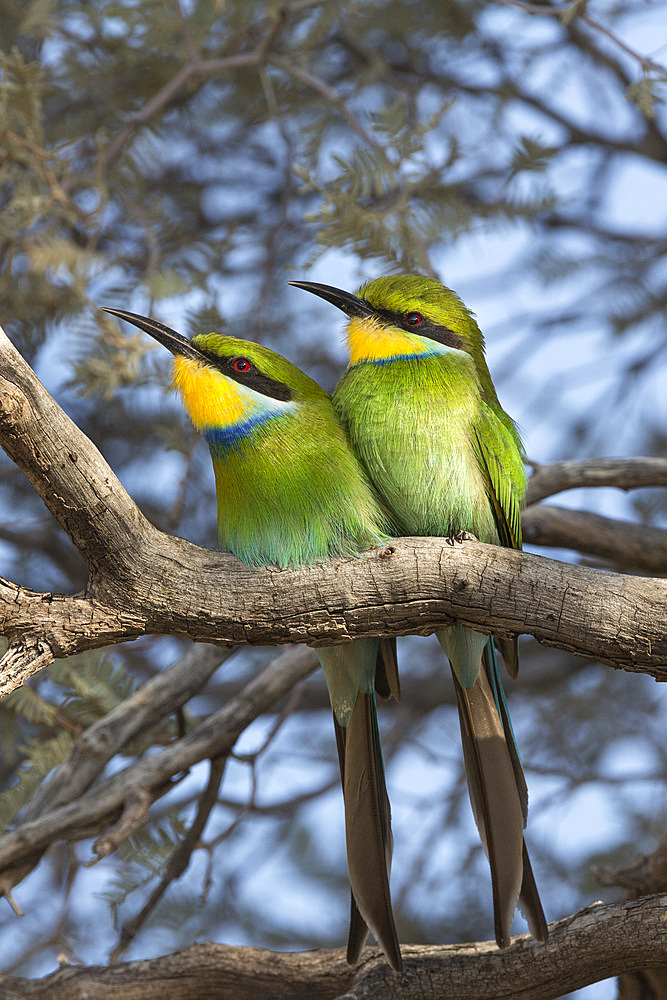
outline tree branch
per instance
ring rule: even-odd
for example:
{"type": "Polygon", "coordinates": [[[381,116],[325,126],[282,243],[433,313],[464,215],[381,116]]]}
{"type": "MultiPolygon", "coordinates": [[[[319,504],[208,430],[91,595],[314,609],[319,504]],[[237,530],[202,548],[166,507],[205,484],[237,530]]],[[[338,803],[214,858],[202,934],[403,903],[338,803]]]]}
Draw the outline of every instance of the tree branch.
{"type": "Polygon", "coordinates": [[[156,907],[171,884],[182,875],[189,865],[192,854],[197,847],[211,812],[218,802],[218,795],[226,764],[226,756],[211,759],[209,779],[207,786],[199,800],[196,816],[183,838],[167,860],[164,873],[158,884],[154,888],[139,912],[122,926],[118,942],[111,955],[112,961],[116,961],[121,953],[127,949],[156,907]]]}
{"type": "MultiPolygon", "coordinates": [[[[153,678],[115,708],[85,730],[68,756],[37,789],[21,813],[21,823],[44,819],[55,809],[73,802],[91,787],[109,761],[126,746],[128,742],[182,705],[200,690],[220,664],[232,654],[233,650],[221,651],[211,647],[200,647],[180,658],[168,668],[153,678]]],[[[0,895],[11,899],[11,890],[29,874],[41,860],[43,849],[36,849],[27,859],[0,872],[0,895]]]]}
{"type": "Polygon", "coordinates": [[[569,509],[550,505],[534,505],[524,511],[522,519],[523,537],[525,542],[538,545],[568,548],[607,560],[618,567],[631,568],[658,575],[667,574],[667,530],[610,518],[589,512],[569,509]]]}
{"type": "MultiPolygon", "coordinates": [[[[10,837],[4,864],[0,862],[0,897],[4,895],[12,903],[11,890],[37,866],[54,837],[76,840],[92,836],[99,837],[93,849],[100,858],[116,849],[121,841],[145,821],[149,805],[171,787],[173,782],[195,762],[182,738],[169,744],[169,762],[156,780],[147,782],[139,759],[124,769],[121,785],[111,791],[104,782],[84,796],[109,760],[124,748],[130,740],[184,703],[204,685],[213,672],[232,652],[200,647],[179,659],[168,669],[150,680],[140,689],[83,733],[68,757],[37,790],[21,814],[21,819],[10,834],[0,835],[0,853],[10,837]],[[26,829],[31,848],[13,855],[14,848],[26,829]],[[91,820],[90,803],[97,820],[91,820]]],[[[290,680],[289,689],[302,677],[316,668],[317,658],[313,652],[299,647],[281,655],[251,685],[236,693],[224,710],[209,718],[202,732],[199,726],[191,735],[197,734],[195,756],[197,761],[213,755],[223,746],[218,762],[224,762],[237,736],[229,726],[237,711],[246,714],[239,725],[244,728],[284,693],[281,686],[285,679],[290,680]]],[[[167,867],[167,874],[182,856],[182,844],[167,867]]]]}
{"type": "Polygon", "coordinates": [[[241,733],[260,715],[268,711],[274,704],[317,667],[317,658],[311,650],[300,647],[291,649],[277,657],[228,704],[202,721],[187,735],[171,743],[159,752],[140,759],[101,781],[84,793],[69,796],[65,790],[37,816],[32,810],[29,818],[0,836],[0,888],[5,889],[16,884],[37,862],[42,852],[58,839],[73,840],[97,836],[100,856],[108,854],[106,841],[112,839],[111,849],[115,849],[122,838],[132,832],[138,823],[144,821],[149,804],[170,790],[177,778],[201,760],[225,756],[231,751],[241,733]],[[104,836],[111,825],[114,829],[104,836]]]}
{"type": "Polygon", "coordinates": [[[595,866],[592,871],[600,885],[608,886],[618,886],[625,889],[631,898],[635,899],[650,893],[667,892],[667,835],[664,835],[654,853],[650,855],[639,855],[631,864],[622,866],[595,866]]]}
{"type": "Polygon", "coordinates": [[[660,79],[667,80],[667,68],[654,60],[645,56],[630,46],[617,35],[587,13],[584,4],[564,3],[535,4],[518,0],[495,0],[498,4],[517,8],[529,14],[553,17],[561,19],[568,18],[564,23],[570,24],[571,19],[578,18],[585,23],[596,32],[603,35],[611,41],[630,57],[638,62],[644,73],[654,72],[660,79]]]}
{"type": "Polygon", "coordinates": [[[324,81],[299,66],[292,60],[286,59],[273,54],[266,62],[297,80],[314,91],[327,102],[337,109],[353,131],[371,148],[378,150],[380,146],[373,136],[368,132],[350,110],[342,97],[324,81]]]}
{"type": "Polygon", "coordinates": [[[23,820],[32,820],[44,815],[47,811],[69,802],[86,792],[103,771],[107,763],[135,737],[174,712],[192,698],[207,682],[220,665],[231,656],[234,650],[220,650],[213,647],[197,647],[145,683],[141,688],[85,730],[66,759],[52,771],[48,780],[41,785],[32,796],[23,813],[23,820]]]}
{"type": "Polygon", "coordinates": [[[346,559],[302,570],[251,569],[228,554],[208,551],[150,528],[137,536],[119,579],[110,565],[107,573],[98,575],[97,586],[105,600],[36,593],[6,582],[0,584],[0,629],[10,638],[10,648],[0,664],[14,667],[1,681],[4,694],[56,657],[134,638],[144,633],[174,634],[217,644],[280,644],[290,641],[329,646],[361,636],[384,634],[428,634],[455,621],[503,635],[530,633],[542,642],[617,667],[667,677],[667,637],[663,629],[667,582],[598,571],[476,542],[450,547],[443,539],[401,538],[358,559],[346,559]]]}
{"type": "Polygon", "coordinates": [[[534,470],[528,481],[526,496],[526,505],[532,505],[545,498],[567,490],[585,487],[613,487],[625,490],[647,487],[667,487],[667,458],[657,457],[638,457],[626,459],[611,458],[580,461],[562,461],[548,466],[534,465],[534,470]]]}
{"type": "Polygon", "coordinates": [[[298,1000],[343,1000],[390,996],[395,1000],[439,1000],[443,997],[463,997],[470,1000],[554,1000],[566,993],[631,969],[656,967],[667,962],[667,938],[663,932],[667,895],[656,895],[622,903],[593,905],[550,926],[550,938],[546,946],[522,935],[504,952],[489,942],[471,945],[402,946],[405,970],[400,976],[391,971],[377,949],[365,949],[356,969],[346,965],[341,951],[328,949],[301,953],[276,953],[260,949],[202,943],[163,958],[118,964],[110,967],[66,967],[39,981],[5,976],[2,980],[2,1000],[105,1000],[111,993],[144,1000],[186,1000],[201,995],[213,1000],[298,1000]]]}
{"type": "Polygon", "coordinates": [[[121,154],[127,143],[141,126],[148,123],[161,114],[172,104],[178,94],[194,82],[199,83],[236,69],[258,67],[264,64],[267,52],[278,30],[280,22],[278,18],[253,51],[224,56],[216,59],[202,60],[190,50],[188,60],[137,113],[133,115],[108,146],[102,158],[102,164],[105,169],[112,165],[121,154]]]}
{"type": "Polygon", "coordinates": [[[213,552],[160,532],[145,519],[90,440],[63,413],[4,334],[0,332],[0,443],[23,471],[88,563],[90,579],[85,593],[69,596],[37,593],[0,579],[0,630],[9,638],[10,647],[0,663],[0,693],[7,693],[54,658],[151,633],[180,635],[217,644],[277,644],[293,642],[327,645],[376,634],[426,634],[455,621],[503,635],[530,633],[543,642],[616,667],[667,677],[667,637],[663,629],[667,582],[596,571],[473,541],[452,547],[442,539],[412,538],[396,540],[357,559],[340,559],[318,567],[293,570],[251,569],[227,553],[213,552]]]}
{"type": "MultiPolygon", "coordinates": [[[[656,850],[649,856],[641,855],[630,865],[622,867],[593,867],[592,872],[600,884],[619,886],[626,889],[630,898],[637,899],[644,895],[667,891],[667,834],[662,839],[656,850]]],[[[619,976],[618,985],[618,996],[620,1000],[667,1000],[667,964],[647,969],[641,968],[626,971],[619,976]]]]}

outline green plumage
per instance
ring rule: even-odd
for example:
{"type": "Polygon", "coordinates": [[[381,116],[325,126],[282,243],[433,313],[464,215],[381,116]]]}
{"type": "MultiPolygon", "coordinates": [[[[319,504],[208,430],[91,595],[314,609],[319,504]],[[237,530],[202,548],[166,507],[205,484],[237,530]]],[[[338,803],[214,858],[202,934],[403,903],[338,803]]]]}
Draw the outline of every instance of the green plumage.
{"type": "MultiPolygon", "coordinates": [[[[401,533],[450,536],[455,531],[470,531],[483,541],[507,544],[505,527],[509,526],[516,548],[521,545],[520,512],[525,493],[525,473],[521,456],[522,445],[516,426],[500,405],[484,357],[484,339],[472,315],[455,294],[435,280],[416,276],[380,278],[363,286],[357,294],[372,307],[401,317],[416,311],[438,327],[454,332],[462,341],[461,348],[413,357],[399,357],[377,363],[371,360],[350,366],[337,385],[333,401],[377,491],[384,497],[401,533]]],[[[419,325],[410,332],[420,335],[419,325]]]]}
{"type": "MultiPolygon", "coordinates": [[[[350,318],[348,333],[351,363],[334,392],[334,403],[353,445],[400,534],[451,536],[467,531],[487,543],[521,548],[520,512],[526,487],[519,435],[512,420],[501,408],[485,361],[483,337],[471,313],[455,294],[435,280],[418,276],[379,278],[363,286],[354,296],[323,284],[295,283],[340,307],[350,318]]],[[[473,811],[491,867],[496,938],[501,947],[509,943],[512,918],[519,896],[533,934],[544,941],[548,933],[523,838],[528,796],[496,666],[493,637],[456,624],[436,634],[451,664],[457,698],[467,778],[473,811]]],[[[498,642],[509,670],[517,673],[516,640],[498,642]]]]}
{"type": "Polygon", "coordinates": [[[249,564],[286,566],[311,565],[338,555],[356,555],[386,538],[389,524],[349,448],[328,396],[313,382],[307,395],[296,395],[296,411],[276,416],[250,427],[239,440],[225,447],[216,444],[212,434],[210,447],[215,475],[220,545],[249,564]]]}
{"type": "Polygon", "coordinates": [[[230,385],[230,376],[218,375],[217,383],[202,385],[195,381],[178,384],[187,407],[197,416],[197,401],[185,397],[193,393],[212,395],[232,390],[240,396],[235,405],[221,406],[214,414],[214,422],[200,428],[209,445],[215,474],[220,545],[249,564],[286,566],[311,565],[337,555],[356,555],[386,538],[389,524],[367,479],[350,450],[328,394],[317,383],[282,356],[260,345],[229,336],[211,334],[195,337],[191,344],[214,359],[244,358],[256,369],[242,382],[230,385]],[[276,399],[261,390],[285,396],[289,399],[276,399]]]}
{"type": "MultiPolygon", "coordinates": [[[[399,534],[450,535],[459,530],[470,531],[486,542],[499,541],[495,517],[488,501],[489,474],[478,458],[480,438],[484,439],[487,427],[496,427],[498,442],[505,445],[509,436],[489,405],[481,400],[474,368],[468,360],[435,355],[376,364],[368,361],[349,368],[336,387],[335,402],[353,444],[393,518],[399,534]]],[[[519,470],[523,487],[523,467],[511,438],[504,450],[515,473],[519,470]]],[[[489,456],[489,464],[494,471],[500,461],[497,451],[489,456]]],[[[522,489],[514,493],[517,514],[522,489]]]]}
{"type": "MultiPolygon", "coordinates": [[[[250,565],[288,567],[311,565],[333,557],[354,556],[386,539],[389,521],[347,441],[328,394],[286,359],[259,345],[217,334],[196,337],[191,342],[153,320],[116,310],[109,310],[143,329],[174,353],[172,384],[180,393],[192,421],[208,442],[215,473],[220,546],[250,565]]],[[[391,907],[388,877],[391,858],[391,824],[378,731],[375,693],[399,695],[394,639],[369,638],[317,651],[327,680],[333,712],[345,807],[346,839],[352,899],[348,960],[355,963],[371,927],[394,970],[403,968],[391,907]]]]}

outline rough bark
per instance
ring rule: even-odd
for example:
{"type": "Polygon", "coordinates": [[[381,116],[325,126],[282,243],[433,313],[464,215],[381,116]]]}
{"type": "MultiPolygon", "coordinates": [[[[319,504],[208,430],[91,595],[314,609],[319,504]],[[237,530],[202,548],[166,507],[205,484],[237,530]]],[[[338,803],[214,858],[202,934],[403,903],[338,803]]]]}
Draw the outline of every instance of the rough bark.
{"type": "Polygon", "coordinates": [[[522,523],[524,541],[531,544],[569,548],[625,568],[630,568],[653,575],[667,574],[667,530],[655,527],[629,523],[585,511],[568,509],[552,505],[541,504],[532,506],[523,512],[522,523]]]}
{"type": "MultiPolygon", "coordinates": [[[[344,642],[363,635],[428,633],[454,620],[504,635],[529,632],[542,642],[614,666],[667,678],[667,638],[663,632],[667,582],[588,569],[475,542],[455,546],[444,539],[396,539],[356,560],[344,559],[307,570],[249,569],[228,554],[209,551],[160,532],[145,519],[94,446],[63,413],[0,330],[0,443],[26,475],[87,562],[89,577],[85,591],[75,595],[39,594],[0,578],[0,629],[11,643],[0,663],[0,692],[8,692],[55,657],[137,637],[145,632],[168,633],[223,645],[344,642]]],[[[287,955],[205,944],[167,958],[100,969],[65,969],[42,981],[0,979],[0,997],[153,997],[169,992],[170,997],[443,996],[546,999],[614,974],[641,969],[645,975],[667,963],[663,933],[666,898],[654,896],[613,906],[597,905],[555,926],[547,947],[523,938],[503,954],[489,944],[457,948],[406,947],[406,976],[395,978],[382,960],[371,956],[356,970],[349,970],[338,952],[287,955]]],[[[270,708],[316,666],[314,654],[302,648],[283,654],[221,710],[164,749],[96,782],[104,763],[152,718],[166,689],[157,677],[149,693],[138,692],[129,714],[123,707],[88,734],[90,756],[77,749],[41,794],[40,807],[27,810],[18,826],[0,839],[0,888],[7,891],[30,871],[53,840],[98,836],[94,851],[102,857],[145,820],[149,807],[195,761],[225,757],[248,722],[270,708]]],[[[599,468],[591,477],[581,469],[539,470],[533,497],[577,485],[606,484],[614,473],[622,487],[661,484],[665,469],[640,458],[638,464],[599,468]]],[[[620,540],[625,526],[615,526],[597,554],[622,564],[651,569],[635,543],[634,558],[620,540]]],[[[181,668],[169,677],[186,699],[214,667],[210,657],[189,680],[181,668]]],[[[552,533],[552,544],[563,545],[574,520],[552,533]]],[[[539,524],[541,511],[526,514],[528,523],[539,524]]]]}
{"type": "Polygon", "coordinates": [[[42,853],[58,839],[77,840],[97,836],[93,849],[98,858],[109,854],[146,819],[149,805],[172,788],[174,783],[199,761],[229,754],[241,733],[259,716],[267,711],[317,667],[317,659],[310,650],[302,647],[279,655],[231,701],[198,724],[193,730],[156,753],[141,758],[102,780],[87,790],[95,767],[103,767],[100,758],[88,769],[84,785],[69,791],[62,783],[77,758],[76,750],[53,776],[56,788],[53,798],[49,798],[49,785],[44,786],[44,807],[37,815],[34,809],[13,828],[0,836],[0,892],[6,892],[26,875],[39,860],[42,853]]]}
{"type": "Polygon", "coordinates": [[[64,414],[5,336],[0,331],[0,443],[26,475],[87,562],[90,575],[86,592],[75,595],[41,594],[0,579],[0,628],[11,644],[0,662],[0,695],[9,692],[56,657],[134,638],[145,633],[168,633],[220,644],[338,643],[364,635],[428,633],[455,620],[506,635],[528,632],[543,642],[614,666],[667,678],[667,641],[662,624],[667,594],[667,582],[592,570],[475,542],[449,546],[443,539],[410,538],[393,541],[359,559],[345,559],[303,570],[251,569],[228,554],[205,550],[157,530],[142,515],[90,440],[64,414]]]}
{"type": "Polygon", "coordinates": [[[51,772],[48,780],[40,785],[20,815],[23,822],[44,817],[49,811],[75,799],[86,792],[102,773],[107,763],[117,754],[121,752],[134,737],[147,730],[183,705],[204,686],[218,667],[231,655],[231,651],[200,647],[183,656],[172,665],[152,678],[137,691],[85,730],[66,759],[51,772]]]}
{"type": "MultiPolygon", "coordinates": [[[[624,867],[593,869],[599,884],[619,886],[625,889],[630,899],[638,899],[642,896],[654,893],[665,893],[667,889],[667,835],[665,835],[655,851],[649,856],[641,855],[631,864],[624,867]]],[[[667,1000],[667,964],[623,972],[618,978],[618,1000],[667,1000]]]]}
{"type": "Polygon", "coordinates": [[[613,487],[625,490],[646,487],[667,487],[667,458],[657,457],[642,457],[640,458],[609,458],[580,461],[566,460],[548,466],[534,465],[534,470],[529,480],[526,497],[527,505],[535,504],[540,500],[566,490],[585,487],[613,487]]]}
{"type": "Polygon", "coordinates": [[[474,1000],[553,1000],[572,990],[628,970],[656,968],[667,961],[667,937],[664,933],[667,895],[657,895],[623,903],[593,905],[550,926],[550,940],[545,946],[523,935],[503,952],[490,942],[456,946],[403,946],[404,974],[394,974],[376,950],[366,949],[358,966],[352,969],[346,964],[341,950],[320,950],[303,953],[275,953],[260,949],[202,943],[166,957],[105,967],[66,967],[39,981],[8,977],[0,978],[0,1000],[108,1000],[115,997],[134,1000],[248,1000],[359,1000],[389,996],[395,1000],[441,1000],[446,997],[474,1000]]]}

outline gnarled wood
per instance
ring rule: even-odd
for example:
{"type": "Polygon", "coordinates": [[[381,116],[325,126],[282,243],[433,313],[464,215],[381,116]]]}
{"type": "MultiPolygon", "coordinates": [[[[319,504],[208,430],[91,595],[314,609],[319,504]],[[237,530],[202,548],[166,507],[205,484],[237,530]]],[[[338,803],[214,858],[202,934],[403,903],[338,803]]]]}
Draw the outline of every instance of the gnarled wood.
{"type": "Polygon", "coordinates": [[[94,836],[100,838],[94,849],[99,846],[101,856],[109,852],[103,838],[111,826],[112,850],[133,829],[117,827],[119,820],[144,822],[139,811],[170,790],[176,780],[198,761],[230,753],[241,733],[260,715],[266,712],[297,683],[317,667],[317,659],[310,650],[303,647],[281,653],[260,675],[249,682],[234,699],[198,724],[192,731],[155,753],[139,759],[99,781],[91,788],[74,789],[71,796],[62,788],[58,792],[58,774],[55,798],[50,802],[46,791],[44,809],[36,816],[33,810],[11,830],[0,834],[0,891],[6,891],[22,879],[37,862],[42,853],[58,839],[77,840],[94,836]]]}
{"type": "Polygon", "coordinates": [[[161,958],[102,967],[66,967],[39,981],[8,977],[0,978],[0,997],[5,1000],[104,1000],[114,997],[130,1000],[252,1000],[361,1000],[373,997],[390,997],[394,1000],[441,1000],[446,997],[474,1000],[555,1000],[570,991],[632,969],[658,967],[667,961],[667,937],[664,933],[667,894],[622,903],[593,905],[550,926],[550,941],[543,945],[523,935],[503,952],[490,942],[456,946],[403,945],[404,974],[393,973],[377,950],[365,949],[358,967],[350,969],[341,950],[320,950],[302,953],[281,953],[209,943],[201,944],[161,958]]]}
{"type": "Polygon", "coordinates": [[[229,554],[205,550],[159,531],[145,519],[90,440],[66,416],[0,330],[0,442],[27,476],[86,560],[91,575],[85,593],[72,596],[36,593],[0,579],[0,629],[11,643],[0,664],[0,694],[7,693],[55,657],[134,638],[146,632],[174,634],[221,644],[335,643],[366,635],[428,633],[454,620],[507,635],[528,632],[543,642],[615,666],[667,678],[667,639],[663,625],[667,582],[595,571],[476,542],[450,546],[442,539],[411,538],[396,540],[357,559],[341,559],[322,566],[298,570],[250,569],[229,554]]]}
{"type": "Polygon", "coordinates": [[[528,483],[526,498],[526,503],[530,505],[560,492],[576,488],[609,486],[626,490],[647,487],[667,487],[667,458],[654,457],[613,458],[593,459],[581,461],[569,460],[558,462],[548,466],[536,465],[528,483]]]}
{"type": "Polygon", "coordinates": [[[553,505],[541,504],[532,506],[523,512],[522,521],[524,542],[542,546],[553,546],[570,549],[605,560],[622,568],[634,569],[650,574],[667,575],[667,530],[657,527],[641,525],[610,518],[586,511],[564,508],[553,505]]]}

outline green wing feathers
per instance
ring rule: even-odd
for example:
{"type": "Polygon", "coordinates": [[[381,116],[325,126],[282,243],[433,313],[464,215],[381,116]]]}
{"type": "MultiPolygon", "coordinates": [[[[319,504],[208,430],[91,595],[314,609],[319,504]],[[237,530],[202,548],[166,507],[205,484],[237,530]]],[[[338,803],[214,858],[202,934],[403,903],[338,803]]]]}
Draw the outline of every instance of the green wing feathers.
{"type": "Polygon", "coordinates": [[[500,542],[504,546],[518,549],[522,548],[521,513],[525,494],[526,480],[520,449],[520,440],[515,429],[505,414],[503,419],[494,408],[481,403],[481,420],[475,430],[475,449],[486,484],[487,494],[493,511],[500,542]]]}
{"type": "MultiPolygon", "coordinates": [[[[522,549],[521,512],[525,496],[526,482],[525,472],[521,455],[522,445],[516,427],[505,412],[482,402],[480,424],[475,433],[475,448],[479,464],[485,480],[488,499],[492,509],[500,544],[506,547],[522,549]]],[[[495,641],[509,674],[515,679],[518,674],[519,664],[516,638],[508,639],[496,637],[495,641]]]]}

